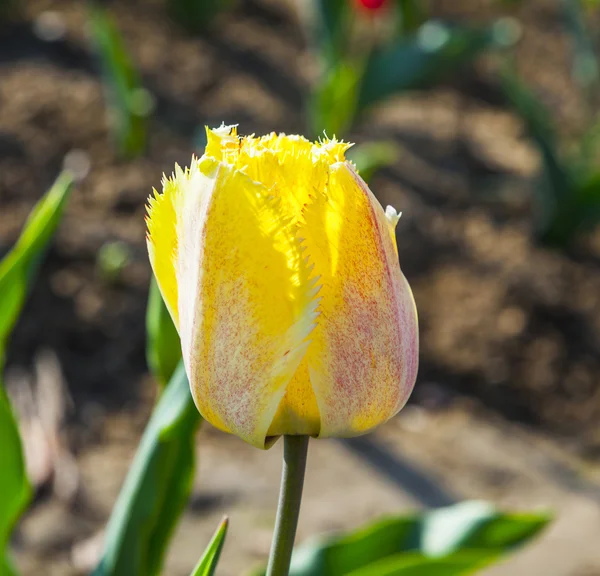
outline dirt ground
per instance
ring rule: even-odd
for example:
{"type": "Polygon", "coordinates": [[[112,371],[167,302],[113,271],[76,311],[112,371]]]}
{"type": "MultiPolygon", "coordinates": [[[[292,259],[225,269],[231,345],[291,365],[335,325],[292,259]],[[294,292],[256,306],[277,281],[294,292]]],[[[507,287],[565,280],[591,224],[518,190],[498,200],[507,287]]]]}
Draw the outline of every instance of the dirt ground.
{"type": "MultiPolygon", "coordinates": [[[[596,463],[600,452],[600,234],[593,234],[568,254],[541,248],[532,239],[531,194],[540,161],[517,118],[508,111],[496,86],[492,63],[486,62],[432,91],[398,97],[362,121],[349,139],[359,141],[382,137],[393,139],[403,150],[396,165],[377,174],[371,186],[381,201],[403,211],[397,237],[402,267],[414,290],[421,323],[421,369],[411,404],[399,417],[369,438],[350,442],[313,442],[307,490],[299,536],[358,525],[380,514],[417,506],[436,506],[466,498],[486,498],[508,507],[554,509],[558,519],[538,544],[489,574],[600,575],[600,554],[593,548],[600,525],[600,478],[596,463]]],[[[72,402],[64,435],[82,480],[76,498],[62,500],[49,490],[41,491],[18,531],[14,546],[23,574],[71,575],[83,572],[97,550],[98,533],[107,518],[152,405],[155,389],[148,375],[144,351],[144,310],[150,273],[144,243],[144,204],[149,192],[176,163],[187,164],[205,124],[240,123],[240,133],[303,132],[303,99],[313,70],[299,23],[288,5],[274,0],[245,0],[204,38],[188,36],[165,18],[161,1],[112,2],[119,26],[157,104],[147,154],[137,161],[119,161],[110,145],[101,84],[86,37],[84,2],[31,0],[21,20],[0,23],[0,253],[11,245],[32,205],[55,178],[67,153],[83,153],[90,163],[89,175],[76,187],[65,218],[9,347],[7,383],[34,372],[40,351],[53,351],[72,402]],[[121,240],[130,258],[118,281],[101,276],[97,254],[103,245],[121,240]],[[34,24],[46,9],[59,12],[67,31],[54,43],[38,39],[34,24]]],[[[192,503],[177,534],[166,574],[188,574],[221,514],[230,513],[232,525],[221,574],[238,574],[268,551],[279,473],[280,446],[264,454],[205,427],[197,443],[200,467],[192,503]]],[[[550,107],[567,138],[585,123],[580,98],[569,77],[570,51],[554,3],[535,0],[518,12],[525,26],[517,54],[520,70],[550,107]]],[[[469,2],[432,2],[435,14],[471,22],[490,19],[489,3],[469,2]]]]}

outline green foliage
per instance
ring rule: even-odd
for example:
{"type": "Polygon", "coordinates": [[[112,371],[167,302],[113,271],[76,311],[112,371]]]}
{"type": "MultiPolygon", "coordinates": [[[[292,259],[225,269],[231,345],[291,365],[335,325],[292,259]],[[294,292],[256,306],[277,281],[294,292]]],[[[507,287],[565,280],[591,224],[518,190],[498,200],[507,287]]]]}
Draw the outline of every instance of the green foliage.
{"type": "Polygon", "coordinates": [[[2,450],[0,450],[0,468],[2,472],[0,476],[0,524],[0,574],[10,576],[15,573],[7,554],[7,547],[11,533],[18,519],[24,511],[31,497],[31,490],[26,473],[23,453],[17,424],[4,391],[0,388],[0,437],[2,441],[2,450]]]}
{"type": "MultiPolygon", "coordinates": [[[[507,47],[516,40],[516,34],[508,21],[499,21],[488,29],[473,30],[462,27],[452,27],[436,21],[428,21],[411,34],[401,36],[372,50],[365,49],[360,56],[343,55],[329,60],[319,81],[315,86],[308,104],[308,117],[313,137],[319,134],[324,130],[329,136],[342,135],[348,131],[357,117],[371,107],[400,92],[428,88],[472,62],[487,50],[507,47]]],[[[333,12],[338,19],[327,27],[330,35],[344,25],[343,13],[333,12]]],[[[418,14],[412,14],[411,28],[420,18],[418,14]]],[[[328,22],[327,11],[323,9],[322,22],[328,22]]],[[[407,1],[406,10],[412,5],[407,1]]]]}
{"type": "Polygon", "coordinates": [[[207,31],[216,15],[226,9],[232,4],[231,0],[168,0],[168,9],[171,17],[189,31],[195,33],[201,33],[207,31]]]}
{"type": "Polygon", "coordinates": [[[189,384],[182,365],[180,365],[159,399],[142,438],[137,452],[112,513],[107,529],[104,551],[100,564],[94,572],[94,576],[152,576],[159,574],[167,547],[177,521],[187,503],[192,486],[195,466],[194,437],[201,420],[190,393],[189,384]]]}
{"type": "Polygon", "coordinates": [[[217,566],[227,531],[228,525],[228,519],[224,518],[217,529],[205,551],[202,557],[192,572],[191,576],[213,576],[217,566]]]}
{"type": "Polygon", "coordinates": [[[415,32],[421,25],[425,23],[427,16],[425,9],[424,4],[421,0],[396,0],[399,19],[399,28],[402,34],[407,34],[415,32]]]}
{"type": "Polygon", "coordinates": [[[122,156],[131,157],[142,154],[146,146],[148,117],[153,107],[153,97],[142,85],[140,77],[126,49],[125,44],[117,27],[108,12],[97,3],[89,2],[89,26],[95,49],[102,73],[115,145],[122,156]]]}
{"type": "Polygon", "coordinates": [[[350,2],[347,0],[315,0],[313,4],[314,10],[312,16],[314,20],[314,25],[312,28],[312,34],[314,43],[319,49],[329,65],[333,65],[338,61],[345,51],[345,43],[347,43],[348,27],[351,15],[350,8],[350,2]]]}
{"type": "Polygon", "coordinates": [[[458,27],[451,27],[440,22],[430,21],[425,24],[412,36],[401,38],[387,46],[375,50],[369,59],[365,69],[358,101],[359,110],[366,108],[398,92],[408,90],[426,88],[454,73],[487,50],[503,46],[503,38],[497,36],[497,27],[486,30],[474,30],[458,27]]]}
{"type": "Polygon", "coordinates": [[[71,176],[66,172],[61,174],[47,194],[39,201],[33,209],[16,244],[0,263],[0,366],[2,365],[7,338],[15,323],[25,301],[26,296],[45,249],[53,235],[60,220],[71,190],[72,182],[71,176]]]}
{"type": "Polygon", "coordinates": [[[64,172],[57,180],[53,186],[33,209],[16,244],[0,263],[0,437],[2,441],[2,448],[0,452],[0,498],[0,574],[15,574],[6,555],[6,550],[12,529],[25,508],[31,496],[31,490],[26,473],[23,453],[17,424],[1,382],[5,351],[8,337],[20,313],[44,252],[53,235],[60,220],[70,193],[72,181],[70,176],[64,172]]]}
{"type": "Polygon", "coordinates": [[[600,72],[598,63],[595,52],[594,40],[587,24],[587,16],[585,12],[585,3],[581,0],[567,0],[562,2],[564,9],[566,24],[573,40],[573,62],[572,71],[574,80],[579,83],[584,90],[598,90],[598,84],[600,80],[600,72]]]}
{"type": "Polygon", "coordinates": [[[179,336],[164,302],[156,281],[153,275],[150,285],[146,319],[147,339],[146,354],[148,363],[153,374],[163,387],[169,381],[181,358],[181,346],[179,336]]]}
{"type": "Polygon", "coordinates": [[[550,115],[543,103],[537,98],[513,72],[507,70],[503,76],[503,89],[510,103],[523,120],[530,136],[540,151],[543,162],[543,177],[539,183],[536,192],[535,216],[536,229],[541,240],[551,245],[565,248],[574,241],[580,233],[592,228],[600,222],[600,172],[596,167],[594,149],[597,140],[598,126],[594,125],[581,139],[581,145],[572,158],[560,153],[550,115]]]}
{"type": "Polygon", "coordinates": [[[349,129],[357,113],[357,103],[362,71],[362,65],[341,60],[330,68],[315,87],[309,99],[307,113],[312,135],[316,137],[324,133],[330,136],[345,134],[349,129]]]}
{"type": "Polygon", "coordinates": [[[289,576],[381,576],[385,575],[406,576],[451,576],[469,574],[495,561],[505,554],[535,537],[549,521],[548,516],[532,514],[507,514],[496,511],[491,505],[481,502],[466,502],[449,507],[408,516],[399,516],[381,520],[347,535],[323,537],[312,540],[295,550],[289,576]]]}

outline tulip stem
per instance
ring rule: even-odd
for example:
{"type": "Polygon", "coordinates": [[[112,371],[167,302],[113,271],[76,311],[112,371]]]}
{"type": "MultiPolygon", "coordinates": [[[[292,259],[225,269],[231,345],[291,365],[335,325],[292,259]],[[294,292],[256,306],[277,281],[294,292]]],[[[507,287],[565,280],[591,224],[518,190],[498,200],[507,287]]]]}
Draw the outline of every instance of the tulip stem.
{"type": "Polygon", "coordinates": [[[309,436],[292,436],[284,435],[284,458],[278,507],[275,527],[266,576],[288,576],[300,509],[306,465],[309,436]]]}

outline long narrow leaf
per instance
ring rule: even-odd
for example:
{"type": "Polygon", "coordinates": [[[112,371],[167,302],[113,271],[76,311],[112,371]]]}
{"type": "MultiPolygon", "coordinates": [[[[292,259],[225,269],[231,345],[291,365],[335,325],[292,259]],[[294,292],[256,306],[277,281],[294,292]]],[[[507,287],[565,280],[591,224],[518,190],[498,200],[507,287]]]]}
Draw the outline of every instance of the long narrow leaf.
{"type": "Polygon", "coordinates": [[[39,263],[47,245],[52,237],[61,217],[72,187],[72,177],[66,172],[60,175],[52,187],[33,209],[16,244],[0,263],[0,370],[8,336],[13,327],[25,301],[28,290],[39,263]]]}
{"type": "Polygon", "coordinates": [[[15,574],[7,555],[7,548],[10,536],[15,524],[27,505],[31,496],[31,490],[26,473],[24,458],[17,423],[2,385],[2,375],[5,351],[8,337],[22,309],[30,286],[34,278],[41,258],[59,223],[71,189],[71,177],[65,173],[60,176],[52,187],[33,209],[16,244],[0,263],[0,472],[0,574],[5,575],[15,574]]]}
{"type": "Polygon", "coordinates": [[[16,522],[26,508],[31,496],[31,490],[26,473],[22,447],[17,424],[4,391],[0,388],[0,436],[2,444],[0,451],[0,495],[0,556],[0,574],[9,576],[15,573],[7,554],[7,548],[10,536],[16,522]]]}
{"type": "Polygon", "coordinates": [[[192,572],[191,576],[213,576],[217,566],[226,535],[228,526],[228,519],[225,517],[221,522],[205,551],[202,557],[192,572]]]}
{"type": "Polygon", "coordinates": [[[192,399],[184,369],[180,365],[159,399],[141,440],[139,447],[108,524],[103,557],[93,576],[154,576],[160,572],[166,549],[178,519],[187,503],[191,489],[195,467],[194,438],[201,419],[192,399]]]}
{"type": "Polygon", "coordinates": [[[125,44],[117,27],[107,11],[94,1],[89,3],[89,25],[93,42],[102,72],[113,134],[119,153],[124,156],[137,156],[145,150],[147,135],[147,119],[152,107],[152,97],[142,86],[141,79],[126,49],[125,44]]]}

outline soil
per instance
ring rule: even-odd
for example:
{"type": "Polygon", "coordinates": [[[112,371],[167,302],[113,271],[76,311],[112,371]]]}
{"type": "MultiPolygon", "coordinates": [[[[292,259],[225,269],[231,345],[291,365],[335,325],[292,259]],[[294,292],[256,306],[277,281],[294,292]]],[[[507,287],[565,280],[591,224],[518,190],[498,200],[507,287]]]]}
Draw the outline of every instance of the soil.
{"type": "MultiPolygon", "coordinates": [[[[403,211],[397,235],[402,267],[413,288],[421,322],[421,368],[408,414],[387,425],[367,444],[326,442],[315,447],[301,538],[317,530],[353,527],[382,512],[414,505],[436,506],[464,497],[485,497],[510,506],[552,506],[564,511],[543,551],[531,551],[505,574],[599,574],[600,568],[589,542],[590,529],[600,530],[595,462],[600,453],[600,231],[591,234],[567,253],[541,247],[534,238],[532,194],[541,163],[520,122],[508,109],[498,89],[492,61],[486,61],[430,91],[399,96],[361,121],[348,139],[359,142],[382,137],[394,140],[402,150],[397,164],[377,174],[370,185],[381,201],[403,211]],[[388,453],[425,467],[418,482],[437,475],[457,496],[434,490],[427,498],[411,496],[405,469],[372,464],[380,441],[388,453]],[[353,477],[342,496],[335,491],[337,478],[353,477]],[[578,555],[559,544],[579,542],[578,555]]],[[[146,367],[144,313],[150,272],[144,245],[144,205],[149,192],[177,162],[186,165],[201,141],[204,124],[239,123],[241,133],[304,132],[303,102],[313,70],[302,30],[290,5],[274,1],[244,0],[215,24],[214,31],[200,37],[188,35],[165,16],[163,2],[135,0],[110,4],[128,47],[156,103],[146,155],[136,160],[119,160],[111,144],[100,77],[85,33],[85,4],[74,0],[31,0],[15,20],[0,22],[0,254],[14,242],[30,208],[57,176],[66,155],[90,161],[89,173],[77,186],[9,347],[7,379],[19,371],[32,372],[40,349],[55,352],[73,404],[65,434],[82,476],[82,496],[68,506],[51,494],[40,493],[18,532],[15,547],[23,573],[76,574],[81,543],[98,532],[107,518],[156,394],[146,367]],[[102,247],[119,240],[128,262],[116,280],[103,274],[97,258],[102,247]],[[41,13],[57,11],[65,26],[65,36],[51,43],[33,33],[41,13]]],[[[222,574],[236,574],[267,552],[278,471],[279,447],[264,455],[205,427],[199,445],[200,479],[167,568],[169,574],[188,574],[223,509],[241,517],[226,549],[222,574]],[[243,539],[250,526],[259,525],[254,536],[243,539]]],[[[524,28],[516,59],[522,74],[551,108],[563,135],[568,139],[586,123],[581,99],[570,78],[570,46],[554,3],[535,0],[516,10],[524,28]]],[[[469,23],[488,21],[499,9],[471,0],[431,3],[434,14],[469,23]]]]}

